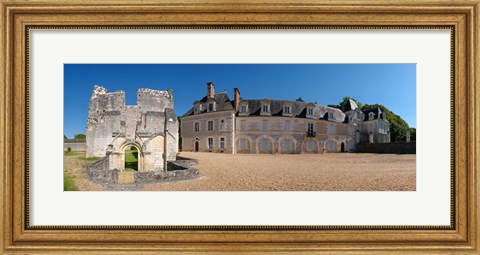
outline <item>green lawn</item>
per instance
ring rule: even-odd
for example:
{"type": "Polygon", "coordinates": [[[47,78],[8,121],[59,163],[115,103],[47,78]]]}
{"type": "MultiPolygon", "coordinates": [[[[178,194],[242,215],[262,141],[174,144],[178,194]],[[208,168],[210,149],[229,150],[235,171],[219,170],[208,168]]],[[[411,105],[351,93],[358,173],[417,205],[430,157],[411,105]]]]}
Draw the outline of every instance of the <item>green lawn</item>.
{"type": "Polygon", "coordinates": [[[134,171],[138,171],[138,151],[136,150],[126,150],[125,153],[125,171],[127,172],[134,171]]]}
{"type": "Polygon", "coordinates": [[[69,151],[65,151],[65,156],[75,156],[79,159],[84,160],[88,162],[93,161],[95,161],[101,158],[97,157],[85,157],[85,152],[79,152],[69,151]]]}
{"type": "Polygon", "coordinates": [[[74,178],[71,176],[64,173],[64,191],[77,191],[79,190],[77,186],[76,186],[74,182],[74,178]]]}

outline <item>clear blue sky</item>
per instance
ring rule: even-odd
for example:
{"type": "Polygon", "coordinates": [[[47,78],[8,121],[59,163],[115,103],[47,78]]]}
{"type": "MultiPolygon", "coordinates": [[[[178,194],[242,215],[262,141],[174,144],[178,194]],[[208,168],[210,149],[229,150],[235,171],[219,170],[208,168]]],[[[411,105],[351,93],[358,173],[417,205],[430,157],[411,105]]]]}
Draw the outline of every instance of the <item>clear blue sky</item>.
{"type": "Polygon", "coordinates": [[[322,105],[338,104],[344,96],[353,97],[364,104],[382,104],[403,118],[412,127],[416,127],[416,64],[411,64],[64,64],[64,133],[70,138],[79,133],[85,133],[88,114],[88,104],[94,85],[102,85],[109,91],[125,90],[127,105],[136,105],[136,88],[149,88],[159,90],[173,89],[175,113],[180,116],[190,109],[192,103],[206,95],[208,81],[214,82],[216,93],[225,90],[233,100],[233,88],[238,87],[243,99],[258,99],[263,98],[293,100],[301,96],[306,102],[317,102],[322,105]]]}

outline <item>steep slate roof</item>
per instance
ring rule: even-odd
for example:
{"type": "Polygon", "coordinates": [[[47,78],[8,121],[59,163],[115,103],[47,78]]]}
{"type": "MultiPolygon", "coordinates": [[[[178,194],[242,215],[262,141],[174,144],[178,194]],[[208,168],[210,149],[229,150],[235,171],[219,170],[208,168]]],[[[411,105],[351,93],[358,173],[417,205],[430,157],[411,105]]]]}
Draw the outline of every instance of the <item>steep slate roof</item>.
{"type": "Polygon", "coordinates": [[[347,102],[343,105],[342,109],[344,112],[352,110],[354,110],[359,107],[358,106],[353,100],[349,99],[348,102],[347,102]]]}
{"type": "MultiPolygon", "coordinates": [[[[327,112],[332,112],[339,118],[334,122],[344,122],[346,119],[344,113],[339,109],[323,106],[317,104],[298,101],[263,99],[251,99],[247,100],[240,100],[239,105],[246,103],[248,104],[248,114],[243,116],[260,116],[261,106],[263,101],[270,101],[270,108],[271,116],[283,116],[283,106],[287,103],[291,104],[292,107],[291,112],[291,117],[306,118],[307,105],[312,105],[314,109],[314,119],[321,119],[328,120],[328,116],[327,112]]],[[[215,93],[213,98],[216,103],[216,111],[234,110],[233,105],[233,101],[230,100],[226,92],[215,93]]],[[[182,117],[190,116],[194,114],[194,109],[192,106],[182,117]]],[[[207,102],[209,100],[207,96],[204,96],[200,101],[196,101],[202,104],[207,102]]],[[[207,112],[207,107],[203,107],[201,113],[207,112]]]]}
{"type": "MultiPolygon", "coordinates": [[[[321,106],[317,104],[298,101],[281,100],[261,99],[251,99],[247,100],[242,100],[238,103],[241,105],[247,102],[248,106],[248,115],[241,114],[244,116],[260,116],[262,101],[270,101],[270,110],[271,116],[283,116],[283,107],[285,103],[289,103],[292,105],[291,114],[292,117],[302,118],[306,118],[307,105],[312,105],[314,109],[314,113],[315,119],[323,119],[328,120],[328,116],[327,112],[331,112],[335,113],[339,116],[343,116],[344,118],[344,113],[339,109],[329,107],[321,106]]],[[[344,122],[343,118],[335,122],[344,122]]]]}
{"type": "Polygon", "coordinates": [[[285,103],[291,103],[292,107],[291,112],[292,117],[306,117],[306,107],[307,103],[298,101],[279,100],[261,99],[250,99],[248,100],[241,100],[239,105],[247,101],[248,105],[249,116],[260,115],[261,107],[261,102],[268,100],[270,103],[270,108],[271,116],[282,116],[283,112],[283,107],[285,103]]]}
{"type": "Polygon", "coordinates": [[[378,108],[375,108],[367,110],[361,111],[365,114],[364,121],[368,121],[369,120],[369,116],[368,116],[370,112],[373,112],[374,114],[374,119],[376,119],[380,118],[380,115],[383,114],[383,113],[380,108],[376,107],[378,108]]]}
{"type": "MultiPolygon", "coordinates": [[[[218,92],[220,93],[215,93],[213,99],[215,101],[216,105],[216,111],[217,111],[233,110],[233,103],[229,98],[226,92],[218,92]]],[[[192,106],[182,117],[193,115],[193,108],[192,106]]],[[[208,98],[209,97],[205,96],[198,102],[203,103],[207,102],[208,98]]],[[[201,112],[202,113],[206,112],[208,107],[204,107],[201,112]]]]}

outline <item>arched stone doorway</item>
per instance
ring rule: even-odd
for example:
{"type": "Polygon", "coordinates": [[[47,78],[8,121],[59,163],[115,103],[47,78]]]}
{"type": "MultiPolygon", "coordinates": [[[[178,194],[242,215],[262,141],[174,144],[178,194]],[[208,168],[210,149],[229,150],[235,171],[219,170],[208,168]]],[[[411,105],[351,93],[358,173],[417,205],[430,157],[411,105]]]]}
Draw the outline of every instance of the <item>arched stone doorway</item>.
{"type": "Polygon", "coordinates": [[[318,149],[318,142],[316,140],[312,139],[308,139],[304,141],[302,147],[302,152],[305,153],[317,153],[318,149]]]}
{"type": "Polygon", "coordinates": [[[296,151],[296,141],[294,137],[289,135],[283,135],[283,136],[279,138],[277,143],[278,143],[277,147],[278,149],[278,153],[287,154],[295,153],[296,151]]]}
{"type": "Polygon", "coordinates": [[[256,144],[256,149],[257,153],[275,153],[274,140],[271,136],[265,135],[261,135],[263,136],[258,137],[255,142],[256,144]]]}
{"type": "Polygon", "coordinates": [[[124,157],[124,170],[128,172],[133,171],[138,171],[138,167],[139,151],[135,146],[127,146],[126,148],[125,146],[124,157]]]}
{"type": "Polygon", "coordinates": [[[335,141],[331,140],[329,140],[329,142],[328,140],[326,144],[327,146],[327,151],[330,152],[337,152],[337,143],[335,141]]]}
{"type": "Polygon", "coordinates": [[[199,150],[199,143],[198,138],[195,138],[194,147],[194,152],[198,152],[199,150]]]}
{"type": "Polygon", "coordinates": [[[236,140],[236,149],[235,149],[237,153],[252,153],[254,142],[252,138],[248,136],[238,136],[236,140]]]}
{"type": "Polygon", "coordinates": [[[345,144],[346,143],[342,142],[340,148],[341,146],[341,152],[345,152],[345,144]]]}
{"type": "Polygon", "coordinates": [[[135,172],[138,171],[143,171],[144,169],[144,157],[143,153],[142,148],[139,144],[135,143],[128,142],[124,144],[119,148],[121,153],[121,166],[118,170],[125,171],[135,172]]]}

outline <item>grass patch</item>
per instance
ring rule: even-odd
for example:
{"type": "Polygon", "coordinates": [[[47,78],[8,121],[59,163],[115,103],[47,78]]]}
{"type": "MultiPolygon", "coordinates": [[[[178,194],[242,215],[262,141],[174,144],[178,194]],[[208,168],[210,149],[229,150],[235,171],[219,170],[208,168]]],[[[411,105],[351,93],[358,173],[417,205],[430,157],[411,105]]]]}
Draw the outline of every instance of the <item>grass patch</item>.
{"type": "Polygon", "coordinates": [[[79,159],[90,162],[91,161],[95,161],[101,158],[97,157],[87,157],[89,158],[82,156],[81,156],[77,158],[79,158],[79,159]]]}
{"type": "Polygon", "coordinates": [[[64,173],[64,191],[77,191],[79,190],[77,186],[76,186],[74,182],[74,178],[71,176],[64,173]]]}
{"type": "Polygon", "coordinates": [[[125,162],[130,163],[138,162],[138,151],[136,150],[126,150],[125,153],[125,162]]]}
{"type": "Polygon", "coordinates": [[[125,153],[125,171],[128,172],[138,171],[138,151],[136,150],[126,150],[125,153]]]}
{"type": "Polygon", "coordinates": [[[69,151],[65,151],[64,155],[69,156],[75,156],[81,154],[79,152],[69,151]]]}

